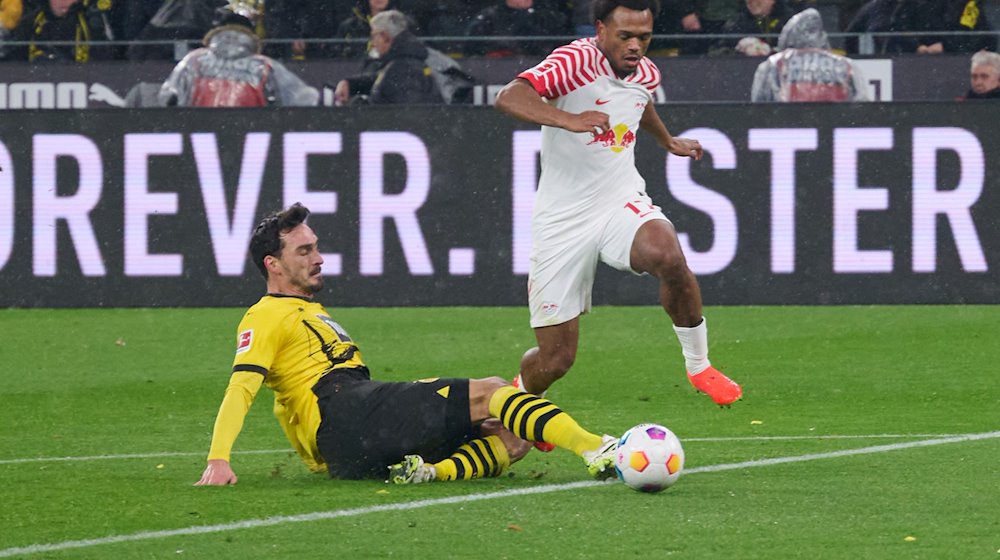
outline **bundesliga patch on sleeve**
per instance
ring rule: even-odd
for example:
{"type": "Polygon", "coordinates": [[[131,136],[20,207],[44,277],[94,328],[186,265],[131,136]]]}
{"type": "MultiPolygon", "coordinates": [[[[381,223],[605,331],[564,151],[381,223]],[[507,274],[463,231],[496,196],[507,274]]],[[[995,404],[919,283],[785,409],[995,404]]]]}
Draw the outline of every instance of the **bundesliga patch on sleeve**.
{"type": "Polygon", "coordinates": [[[253,333],[253,329],[249,329],[240,333],[238,337],[238,341],[237,345],[236,354],[242,353],[250,349],[252,343],[253,333]]]}

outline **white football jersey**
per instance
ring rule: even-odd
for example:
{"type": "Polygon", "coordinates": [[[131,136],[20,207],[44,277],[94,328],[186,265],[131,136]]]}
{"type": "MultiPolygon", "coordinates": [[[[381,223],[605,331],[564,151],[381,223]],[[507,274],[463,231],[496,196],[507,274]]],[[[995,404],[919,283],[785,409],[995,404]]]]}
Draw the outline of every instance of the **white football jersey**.
{"type": "Polygon", "coordinates": [[[569,132],[558,127],[542,126],[541,176],[535,206],[535,219],[558,218],[567,214],[576,215],[599,209],[602,200],[618,200],[621,196],[638,191],[645,192],[645,182],[636,169],[634,161],[634,146],[641,118],[646,106],[653,101],[653,93],[660,83],[661,75],[655,64],[646,57],[642,58],[635,72],[623,79],[618,77],[593,38],[583,38],[555,49],[544,61],[518,75],[531,83],[537,93],[559,109],[573,113],[595,110],[608,113],[612,129],[601,134],[569,132]]]}

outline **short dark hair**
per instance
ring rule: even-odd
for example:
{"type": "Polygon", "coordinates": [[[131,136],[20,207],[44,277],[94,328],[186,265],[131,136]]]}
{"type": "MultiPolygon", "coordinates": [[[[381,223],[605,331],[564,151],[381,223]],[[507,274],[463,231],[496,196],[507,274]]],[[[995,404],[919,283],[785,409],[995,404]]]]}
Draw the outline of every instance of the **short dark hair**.
{"type": "Polygon", "coordinates": [[[309,209],[297,202],[286,209],[273,212],[262,219],[255,228],[250,243],[250,251],[253,261],[266,280],[268,275],[264,260],[267,255],[278,257],[283,249],[283,241],[280,236],[303,223],[310,213],[309,209]]]}
{"type": "Polygon", "coordinates": [[[599,21],[605,21],[613,10],[619,7],[623,7],[638,11],[650,10],[654,18],[658,16],[660,8],[660,4],[659,0],[595,0],[592,5],[592,19],[594,22],[599,21]]]}

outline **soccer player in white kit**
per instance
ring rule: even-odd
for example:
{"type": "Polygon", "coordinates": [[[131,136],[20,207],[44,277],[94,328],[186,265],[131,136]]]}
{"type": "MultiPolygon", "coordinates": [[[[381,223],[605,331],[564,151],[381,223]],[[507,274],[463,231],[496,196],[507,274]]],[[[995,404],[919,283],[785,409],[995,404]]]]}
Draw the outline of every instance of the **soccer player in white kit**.
{"type": "Polygon", "coordinates": [[[575,360],[579,336],[579,316],[591,308],[592,287],[598,259],[617,269],[638,274],[652,274],[660,280],[660,302],[671,319],[681,345],[690,382],[720,405],[729,405],[742,397],[741,387],[711,366],[699,284],[687,264],[672,224],[646,194],[645,183],[634,165],[634,144],[640,128],[672,154],[700,159],[704,151],[697,140],[672,137],[655,110],[652,94],[660,83],[660,71],[645,55],[652,36],[655,0],[594,0],[593,11],[597,32],[596,37],[580,39],[558,48],[536,66],[521,73],[497,95],[496,108],[519,119],[542,125],[541,172],[533,216],[533,244],[528,286],[530,315],[538,346],[525,352],[516,384],[529,392],[540,394],[569,370],[575,360]]]}

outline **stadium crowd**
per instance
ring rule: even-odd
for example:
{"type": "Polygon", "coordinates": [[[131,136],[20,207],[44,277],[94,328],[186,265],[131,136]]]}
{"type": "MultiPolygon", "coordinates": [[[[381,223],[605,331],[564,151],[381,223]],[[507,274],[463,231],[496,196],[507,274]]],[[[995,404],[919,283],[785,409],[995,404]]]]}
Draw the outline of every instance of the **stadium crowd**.
{"type": "MultiPolygon", "coordinates": [[[[542,58],[558,46],[596,33],[588,0],[217,0],[0,0],[0,61],[28,63],[84,63],[95,60],[181,62],[167,82],[138,82],[127,91],[124,106],[193,105],[197,106],[342,105],[361,103],[471,103],[478,80],[463,68],[463,59],[479,64],[508,57],[542,58]],[[329,83],[304,84],[288,62],[321,61],[357,62],[358,73],[332,75],[329,83]],[[223,75],[226,88],[216,87],[223,75]],[[234,28],[231,15],[241,20],[234,28]],[[256,70],[244,73],[247,63],[256,70]]],[[[805,60],[837,61],[839,100],[859,99],[865,92],[851,93],[865,78],[846,56],[865,54],[878,56],[994,53],[998,44],[989,14],[1000,14],[1000,0],[661,0],[653,24],[653,37],[646,52],[647,56],[742,56],[763,58],[753,100],[790,101],[806,82],[828,83],[830,79],[818,65],[810,75],[787,74],[805,60]],[[790,20],[812,9],[825,34],[830,37],[793,54],[780,40],[790,20]],[[773,67],[765,89],[763,69],[773,67]]],[[[994,98],[974,90],[960,99],[994,98]]],[[[829,92],[812,100],[828,99],[829,92]]],[[[983,66],[981,56],[973,66],[983,66]]]]}
{"type": "MultiPolygon", "coordinates": [[[[407,15],[410,31],[448,55],[498,57],[545,54],[571,36],[586,36],[593,33],[588,0],[342,0],[73,0],[0,0],[0,59],[37,62],[58,61],[181,59],[187,50],[178,50],[170,41],[198,42],[212,27],[217,10],[225,7],[250,19],[265,45],[264,54],[277,59],[294,60],[339,57],[364,59],[369,53],[370,18],[391,8],[407,15]]],[[[758,57],[770,54],[786,21],[808,7],[821,7],[828,32],[922,32],[921,36],[877,37],[875,53],[918,53],[996,51],[996,35],[972,34],[963,37],[958,31],[992,31],[987,0],[723,0],[664,0],[653,27],[657,38],[649,48],[652,55],[744,54],[758,57]]],[[[844,41],[847,54],[859,52],[858,41],[844,41]]]]}

